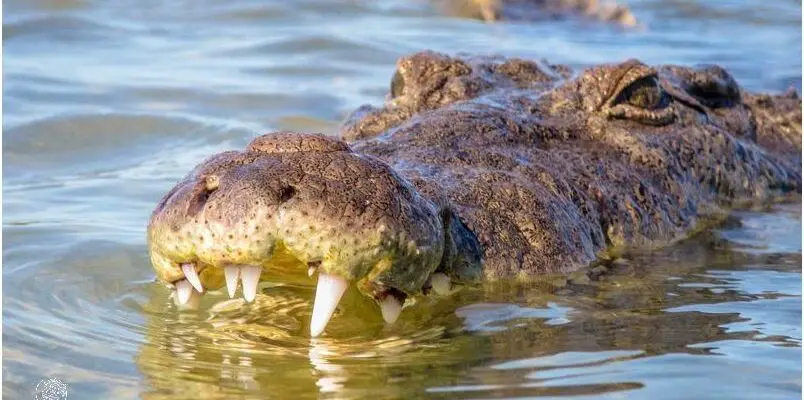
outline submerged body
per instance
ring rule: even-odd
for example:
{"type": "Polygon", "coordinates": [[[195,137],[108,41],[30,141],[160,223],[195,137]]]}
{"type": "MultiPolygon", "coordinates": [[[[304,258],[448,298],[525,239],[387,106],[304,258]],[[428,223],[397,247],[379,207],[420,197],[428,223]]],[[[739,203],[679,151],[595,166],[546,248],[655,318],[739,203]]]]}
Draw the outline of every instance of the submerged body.
{"type": "Polygon", "coordinates": [[[781,195],[801,192],[801,99],[794,93],[776,96],[745,94],[724,69],[713,66],[694,68],[667,66],[652,68],[634,60],[591,68],[574,76],[566,66],[497,57],[453,57],[424,51],[400,60],[388,101],[382,108],[362,106],[345,121],[341,139],[285,131],[258,137],[244,151],[223,152],[203,162],[160,201],[149,222],[149,251],[159,279],[176,286],[181,303],[205,289],[227,286],[232,296],[240,278],[246,300],[254,299],[258,278],[284,281],[319,273],[311,334],[321,334],[346,287],[352,284],[378,302],[386,321],[394,322],[406,298],[430,291],[447,294],[454,284],[485,278],[522,277],[580,269],[620,246],[661,246],[691,233],[705,220],[737,202],[768,202],[781,195]]]}

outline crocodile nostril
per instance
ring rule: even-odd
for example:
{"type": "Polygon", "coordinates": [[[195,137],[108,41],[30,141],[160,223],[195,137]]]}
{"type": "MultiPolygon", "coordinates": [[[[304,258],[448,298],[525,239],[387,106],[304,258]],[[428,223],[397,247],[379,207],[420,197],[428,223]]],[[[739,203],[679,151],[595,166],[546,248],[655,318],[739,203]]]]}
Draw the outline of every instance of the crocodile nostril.
{"type": "Polygon", "coordinates": [[[296,195],[296,189],[292,186],[287,185],[281,188],[279,192],[279,201],[280,203],[284,203],[288,201],[296,195]]]}
{"type": "Polygon", "coordinates": [[[390,93],[392,98],[395,98],[401,96],[404,90],[405,83],[404,79],[398,69],[394,74],[391,81],[390,93]]]}
{"type": "Polygon", "coordinates": [[[219,188],[220,180],[219,176],[215,175],[209,175],[205,177],[205,187],[208,192],[211,192],[219,188]]]}
{"type": "Polygon", "coordinates": [[[192,196],[188,205],[187,212],[188,216],[195,216],[203,209],[211,193],[218,189],[220,182],[220,178],[216,175],[209,175],[204,177],[203,181],[198,183],[193,190],[192,196]]]}

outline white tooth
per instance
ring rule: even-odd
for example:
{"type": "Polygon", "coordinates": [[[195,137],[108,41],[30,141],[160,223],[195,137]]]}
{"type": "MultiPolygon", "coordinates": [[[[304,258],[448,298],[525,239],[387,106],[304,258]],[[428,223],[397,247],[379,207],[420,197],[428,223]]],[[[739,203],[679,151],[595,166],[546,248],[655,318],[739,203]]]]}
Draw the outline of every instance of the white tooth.
{"type": "Polygon", "coordinates": [[[251,302],[255,299],[260,276],[262,268],[259,266],[243,266],[241,269],[241,277],[243,297],[247,302],[251,302]]]}
{"type": "Polygon", "coordinates": [[[240,273],[240,267],[234,266],[228,266],[224,267],[224,271],[227,289],[230,299],[235,297],[234,296],[238,285],[238,281],[240,273]]]}
{"type": "Polygon", "coordinates": [[[436,294],[441,295],[449,295],[451,291],[451,283],[449,278],[446,274],[442,273],[437,273],[432,275],[430,283],[433,290],[436,294]]]}
{"type": "Polygon", "coordinates": [[[320,335],[324,330],[344,293],[348,287],[348,282],[343,278],[321,272],[320,274],[317,285],[313,310],[310,326],[311,336],[316,337],[320,335]]]}
{"type": "Polygon", "coordinates": [[[179,310],[189,310],[194,311],[200,309],[200,300],[203,295],[194,290],[192,290],[189,298],[185,304],[180,303],[178,296],[176,292],[171,293],[171,297],[179,310]]]}
{"type": "Polygon", "coordinates": [[[186,304],[190,298],[193,291],[192,285],[186,280],[181,280],[176,282],[175,287],[176,285],[177,297],[178,301],[180,305],[186,304]]]}
{"type": "Polygon", "coordinates": [[[184,273],[186,280],[200,293],[204,291],[204,289],[201,283],[198,275],[195,268],[194,264],[190,263],[186,263],[181,265],[181,267],[184,273]]]}
{"type": "Polygon", "coordinates": [[[401,313],[403,307],[401,303],[392,295],[388,295],[379,303],[380,305],[382,316],[386,323],[393,324],[398,318],[401,313]]]}

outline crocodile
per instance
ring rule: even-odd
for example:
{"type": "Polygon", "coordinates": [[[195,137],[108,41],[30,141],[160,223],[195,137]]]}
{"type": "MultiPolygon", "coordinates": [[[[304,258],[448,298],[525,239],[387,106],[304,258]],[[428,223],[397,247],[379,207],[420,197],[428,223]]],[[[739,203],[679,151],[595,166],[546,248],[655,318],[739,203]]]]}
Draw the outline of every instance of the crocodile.
{"type": "Polygon", "coordinates": [[[712,224],[735,207],[801,198],[801,99],[795,91],[773,94],[746,92],[726,70],[716,65],[647,65],[635,59],[595,66],[576,72],[564,65],[499,56],[447,55],[426,50],[399,59],[384,105],[363,105],[346,117],[338,136],[282,131],[258,136],[242,150],[222,152],[203,161],[164,196],[151,215],[147,230],[149,254],[158,279],[174,289],[179,304],[187,304],[207,291],[225,287],[233,298],[240,282],[245,301],[254,301],[260,281],[317,285],[310,326],[311,337],[321,335],[349,286],[377,303],[385,322],[394,323],[405,305],[422,295],[448,296],[459,287],[487,280],[526,279],[552,274],[564,274],[606,262],[627,248],[651,249],[666,246],[712,224]]]}
{"type": "Polygon", "coordinates": [[[561,19],[571,17],[575,17],[609,23],[625,28],[631,28],[639,26],[637,19],[628,7],[612,0],[601,2],[597,0],[440,0],[437,5],[448,14],[468,18],[481,19],[487,22],[506,21],[533,21],[561,19]]]}

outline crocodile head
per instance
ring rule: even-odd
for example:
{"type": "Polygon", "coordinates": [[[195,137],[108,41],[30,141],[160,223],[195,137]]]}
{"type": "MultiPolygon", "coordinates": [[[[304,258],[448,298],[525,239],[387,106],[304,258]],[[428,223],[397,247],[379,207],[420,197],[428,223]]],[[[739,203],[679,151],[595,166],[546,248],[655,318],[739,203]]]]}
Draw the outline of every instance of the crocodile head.
{"type": "Polygon", "coordinates": [[[313,337],[321,334],[346,289],[353,284],[363,294],[377,300],[385,320],[392,323],[399,314],[406,298],[431,289],[443,291],[451,276],[475,274],[480,265],[479,252],[471,234],[449,210],[422,196],[382,161],[352,152],[346,142],[320,135],[279,132],[255,138],[244,151],[228,151],[213,156],[200,164],[163,197],[152,214],[148,227],[149,253],[158,278],[174,287],[180,304],[208,290],[226,286],[232,298],[240,280],[245,301],[254,301],[260,279],[284,282],[313,282],[314,274],[318,276],[316,296],[310,330],[313,337]]]}

